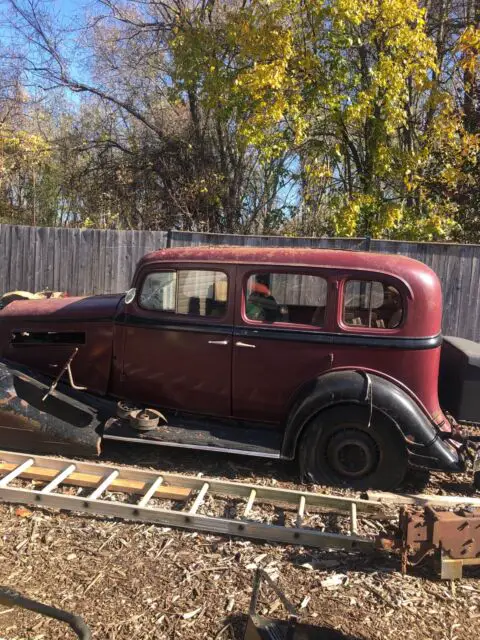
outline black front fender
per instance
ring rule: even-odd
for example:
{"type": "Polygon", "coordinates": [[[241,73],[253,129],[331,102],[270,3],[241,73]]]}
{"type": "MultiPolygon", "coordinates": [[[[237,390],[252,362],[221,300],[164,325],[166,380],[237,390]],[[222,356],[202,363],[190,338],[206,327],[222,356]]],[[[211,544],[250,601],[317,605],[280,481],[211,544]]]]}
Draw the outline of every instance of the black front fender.
{"type": "Polygon", "coordinates": [[[402,434],[412,465],[451,471],[463,471],[464,464],[458,451],[443,440],[437,427],[420,406],[400,387],[394,383],[377,375],[355,370],[328,372],[308,384],[298,393],[288,417],[282,451],[284,457],[291,459],[295,456],[298,443],[304,428],[321,410],[339,404],[355,404],[370,406],[386,415],[392,424],[402,434]]]}

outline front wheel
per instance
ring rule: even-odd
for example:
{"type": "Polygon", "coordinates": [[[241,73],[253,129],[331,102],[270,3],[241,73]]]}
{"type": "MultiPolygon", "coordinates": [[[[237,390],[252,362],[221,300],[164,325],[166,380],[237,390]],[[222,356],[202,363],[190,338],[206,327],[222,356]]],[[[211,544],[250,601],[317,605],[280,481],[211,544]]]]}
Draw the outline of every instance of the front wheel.
{"type": "Polygon", "coordinates": [[[300,445],[300,461],[303,477],[317,484],[344,485],[361,490],[369,488],[388,490],[396,488],[403,481],[407,468],[407,454],[404,441],[394,425],[382,414],[374,409],[369,427],[369,408],[361,405],[340,405],[320,412],[308,426],[300,445]]]}

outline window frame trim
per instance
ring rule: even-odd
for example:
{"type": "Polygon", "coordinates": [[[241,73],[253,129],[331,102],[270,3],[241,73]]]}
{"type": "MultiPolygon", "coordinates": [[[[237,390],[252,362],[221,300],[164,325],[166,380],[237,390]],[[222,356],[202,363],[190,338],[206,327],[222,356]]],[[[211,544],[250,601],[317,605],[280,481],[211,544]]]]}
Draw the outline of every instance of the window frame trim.
{"type": "Polygon", "coordinates": [[[177,301],[177,269],[165,269],[151,270],[147,272],[142,276],[140,284],[138,288],[138,292],[136,296],[135,302],[139,309],[143,311],[148,312],[167,314],[172,314],[177,315],[175,310],[177,301]],[[175,280],[175,307],[173,310],[159,309],[155,309],[144,307],[140,302],[140,298],[146,279],[153,274],[157,273],[174,273],[176,277],[175,280]]]}

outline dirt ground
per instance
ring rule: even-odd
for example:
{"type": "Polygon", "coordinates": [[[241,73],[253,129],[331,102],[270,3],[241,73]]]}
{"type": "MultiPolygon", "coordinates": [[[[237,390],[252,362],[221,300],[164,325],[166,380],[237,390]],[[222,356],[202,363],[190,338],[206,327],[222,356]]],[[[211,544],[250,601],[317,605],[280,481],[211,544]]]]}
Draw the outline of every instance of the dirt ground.
{"type": "MultiPolygon", "coordinates": [[[[314,551],[300,547],[273,545],[153,526],[0,504],[0,583],[33,598],[80,614],[91,628],[93,638],[114,640],[183,639],[242,640],[255,570],[262,566],[301,611],[303,621],[343,633],[346,640],[382,640],[388,638],[468,640],[480,637],[480,570],[473,570],[454,587],[437,579],[429,564],[400,575],[398,559],[384,554],[361,555],[342,552],[314,551]]],[[[106,461],[144,466],[168,471],[295,488],[296,468],[291,464],[178,450],[109,444],[102,458],[106,461]]],[[[0,606],[0,639],[16,640],[65,639],[76,637],[62,625],[30,612],[0,606]]],[[[415,477],[406,489],[436,493],[471,493],[468,476],[457,477],[455,483],[438,473],[425,485],[425,478],[415,477]]],[[[273,593],[264,588],[260,602],[260,612],[273,617],[286,616],[281,603],[273,593]]],[[[392,524],[393,515],[382,520],[360,518],[360,532],[374,535],[392,524]]],[[[340,532],[345,528],[344,519],[328,515],[315,523],[340,532]]],[[[267,510],[254,515],[267,521],[273,516],[267,510]]],[[[204,508],[213,512],[216,506],[207,503],[204,508]]],[[[318,491],[333,492],[325,487],[312,487],[318,491]]]]}

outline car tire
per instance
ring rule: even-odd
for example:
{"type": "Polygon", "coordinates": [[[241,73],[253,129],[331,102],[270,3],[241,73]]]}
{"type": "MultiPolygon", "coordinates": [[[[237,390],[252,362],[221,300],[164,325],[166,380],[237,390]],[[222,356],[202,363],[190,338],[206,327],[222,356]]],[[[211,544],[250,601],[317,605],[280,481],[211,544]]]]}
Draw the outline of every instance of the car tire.
{"type": "Polygon", "coordinates": [[[396,488],[404,479],[408,464],[407,453],[404,440],[397,428],[384,414],[374,409],[370,420],[370,408],[363,405],[352,404],[335,406],[321,411],[308,425],[300,443],[300,463],[303,480],[317,484],[348,486],[358,490],[370,489],[389,490],[396,488]]]}

